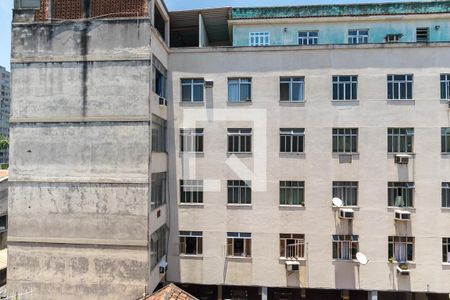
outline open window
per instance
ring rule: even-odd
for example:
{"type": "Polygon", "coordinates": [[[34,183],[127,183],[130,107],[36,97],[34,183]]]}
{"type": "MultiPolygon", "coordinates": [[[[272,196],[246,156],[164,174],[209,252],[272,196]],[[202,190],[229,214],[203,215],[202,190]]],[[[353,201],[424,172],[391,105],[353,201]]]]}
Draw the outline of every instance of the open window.
{"type": "Polygon", "coordinates": [[[157,30],[164,41],[166,41],[166,26],[167,22],[162,13],[158,5],[155,5],[154,12],[154,26],[156,30],[157,30]]]}

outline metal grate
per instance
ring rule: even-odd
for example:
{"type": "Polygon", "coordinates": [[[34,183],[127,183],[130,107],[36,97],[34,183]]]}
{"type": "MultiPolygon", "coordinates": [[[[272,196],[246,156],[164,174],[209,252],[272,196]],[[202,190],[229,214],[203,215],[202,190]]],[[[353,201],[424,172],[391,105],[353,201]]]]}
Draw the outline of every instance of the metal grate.
{"type": "Polygon", "coordinates": [[[44,21],[48,19],[48,1],[50,0],[41,0],[40,9],[36,11],[35,16],[35,20],[38,21],[44,21]]]}
{"type": "Polygon", "coordinates": [[[52,0],[52,19],[81,19],[83,16],[83,0],[52,0]]]}
{"type": "Polygon", "coordinates": [[[416,41],[419,42],[428,42],[429,36],[428,32],[429,32],[428,28],[417,28],[416,31],[416,41]]]}

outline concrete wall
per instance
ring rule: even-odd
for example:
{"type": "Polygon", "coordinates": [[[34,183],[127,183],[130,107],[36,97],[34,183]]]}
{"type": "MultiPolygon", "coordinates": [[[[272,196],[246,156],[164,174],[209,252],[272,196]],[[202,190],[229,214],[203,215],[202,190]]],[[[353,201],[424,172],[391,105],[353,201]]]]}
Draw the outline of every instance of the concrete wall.
{"type": "MultiPolygon", "coordinates": [[[[440,127],[450,127],[448,104],[439,100],[439,74],[449,72],[450,53],[448,47],[421,47],[416,45],[368,46],[362,47],[337,47],[319,46],[306,49],[295,47],[277,47],[261,49],[219,49],[215,48],[171,50],[170,64],[173,105],[174,126],[169,159],[172,185],[179,184],[180,179],[205,179],[204,205],[180,205],[171,209],[171,248],[177,249],[179,230],[203,231],[203,256],[191,258],[180,257],[174,249],[169,258],[169,280],[186,283],[351,289],[427,291],[449,293],[450,267],[442,262],[441,237],[450,236],[450,221],[447,210],[441,209],[441,182],[450,180],[450,159],[440,153],[440,127]],[[252,194],[252,206],[227,207],[227,179],[240,179],[231,165],[227,149],[226,127],[254,127],[253,155],[237,156],[251,170],[265,165],[263,184],[252,194]],[[410,225],[403,227],[395,226],[394,209],[387,206],[387,181],[415,181],[415,204],[410,225]],[[339,220],[331,206],[332,181],[359,181],[359,197],[354,220],[350,226],[339,220]],[[304,233],[307,241],[307,261],[302,263],[299,274],[288,273],[279,257],[279,233],[304,233]],[[388,263],[388,236],[397,234],[415,236],[415,263],[411,265],[411,276],[398,276],[393,265],[388,263]],[[408,166],[398,166],[387,152],[387,127],[415,127],[414,158],[408,166]],[[204,128],[204,153],[189,162],[190,178],[182,174],[188,170],[179,151],[179,130],[188,117],[199,120],[186,126],[204,128]],[[367,266],[360,266],[354,262],[332,260],[332,234],[351,233],[360,235],[360,250],[371,260],[367,266]],[[350,164],[341,164],[338,157],[332,154],[332,127],[359,127],[359,152],[350,164]],[[386,74],[414,74],[414,101],[387,102],[386,74]],[[180,78],[203,78],[214,81],[214,89],[206,89],[206,103],[192,105],[180,103],[180,78]],[[279,180],[305,180],[305,208],[280,208],[279,203],[279,180]],[[225,257],[226,235],[229,231],[252,232],[252,259],[229,259],[225,257]],[[306,128],[305,155],[279,155],[279,128],[306,128]],[[279,102],[279,76],[305,76],[305,103],[283,104],[279,102]],[[358,75],[358,102],[332,102],[332,75],[358,75]],[[227,77],[252,77],[252,103],[241,105],[227,104],[227,77]],[[266,140],[268,146],[258,150],[256,139],[266,140]],[[208,112],[204,108],[215,109],[208,112]]],[[[171,197],[179,202],[179,188],[171,190],[171,197]]]]}
{"type": "Polygon", "coordinates": [[[11,237],[9,243],[8,289],[10,294],[32,290],[27,299],[135,299],[146,290],[151,290],[158,282],[150,282],[149,255],[149,236],[151,232],[149,217],[151,138],[151,81],[150,20],[134,18],[108,21],[70,22],[59,24],[13,24],[12,76],[13,88],[11,143],[11,191],[9,199],[11,237]]]}
{"type": "Polygon", "coordinates": [[[348,44],[348,30],[355,29],[369,29],[369,43],[384,43],[387,34],[403,34],[400,42],[416,42],[416,28],[421,27],[429,27],[429,38],[430,42],[449,41],[450,27],[448,18],[437,18],[432,16],[425,19],[422,17],[413,18],[389,17],[384,18],[380,17],[341,18],[317,19],[319,18],[304,19],[300,19],[267,23],[251,21],[241,22],[237,21],[233,28],[233,46],[249,46],[249,32],[270,32],[270,45],[294,45],[298,44],[298,31],[319,31],[319,44],[348,44]],[[438,30],[435,26],[439,26],[438,30]]]}

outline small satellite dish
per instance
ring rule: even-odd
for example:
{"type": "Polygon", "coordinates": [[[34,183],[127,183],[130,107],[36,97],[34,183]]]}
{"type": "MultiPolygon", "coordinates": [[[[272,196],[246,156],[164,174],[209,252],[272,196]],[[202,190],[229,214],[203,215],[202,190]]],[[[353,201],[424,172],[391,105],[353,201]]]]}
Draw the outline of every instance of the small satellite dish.
{"type": "Polygon", "coordinates": [[[356,254],[356,258],[358,262],[362,265],[366,265],[369,261],[365,255],[363,253],[359,252],[357,253],[356,254]]]}
{"type": "Polygon", "coordinates": [[[333,198],[332,201],[333,205],[337,207],[343,207],[343,201],[339,198],[333,198]]]}

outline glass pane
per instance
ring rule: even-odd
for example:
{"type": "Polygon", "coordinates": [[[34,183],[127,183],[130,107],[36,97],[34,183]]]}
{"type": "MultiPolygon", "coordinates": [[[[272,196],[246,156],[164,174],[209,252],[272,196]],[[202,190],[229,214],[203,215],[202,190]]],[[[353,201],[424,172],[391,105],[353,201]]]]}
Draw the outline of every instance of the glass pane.
{"type": "Polygon", "coordinates": [[[240,87],[240,100],[243,101],[249,101],[251,99],[250,84],[241,84],[240,87]]]}
{"type": "Polygon", "coordinates": [[[289,83],[280,83],[280,100],[283,101],[288,101],[290,100],[289,95],[289,83]]]}
{"type": "Polygon", "coordinates": [[[299,83],[293,83],[292,86],[292,100],[295,101],[303,100],[303,90],[302,88],[303,84],[299,83]]]}
{"type": "Polygon", "coordinates": [[[182,88],[182,101],[191,101],[191,86],[189,85],[183,85],[182,88]]]}
{"type": "Polygon", "coordinates": [[[193,101],[203,101],[203,94],[204,88],[203,90],[203,85],[194,85],[194,88],[193,93],[194,93],[193,97],[193,101]]]}

